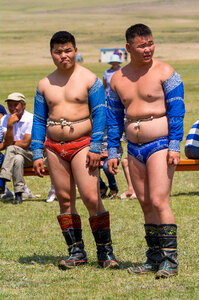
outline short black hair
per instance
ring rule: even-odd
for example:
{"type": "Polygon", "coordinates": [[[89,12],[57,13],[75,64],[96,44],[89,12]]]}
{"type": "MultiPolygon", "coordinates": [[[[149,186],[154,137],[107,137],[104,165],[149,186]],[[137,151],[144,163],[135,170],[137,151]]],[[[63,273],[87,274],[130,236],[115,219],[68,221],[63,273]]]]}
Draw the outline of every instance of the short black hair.
{"type": "Polygon", "coordinates": [[[66,31],[58,31],[60,32],[56,32],[52,37],[50,41],[50,48],[51,52],[53,47],[54,47],[54,44],[61,44],[70,43],[68,42],[72,43],[73,47],[76,48],[76,44],[74,36],[70,33],[66,31]]]}
{"type": "Polygon", "coordinates": [[[132,39],[133,39],[137,36],[149,36],[151,35],[152,37],[152,32],[150,28],[147,26],[143,24],[137,24],[130,26],[126,31],[126,41],[128,42],[132,39]]]}

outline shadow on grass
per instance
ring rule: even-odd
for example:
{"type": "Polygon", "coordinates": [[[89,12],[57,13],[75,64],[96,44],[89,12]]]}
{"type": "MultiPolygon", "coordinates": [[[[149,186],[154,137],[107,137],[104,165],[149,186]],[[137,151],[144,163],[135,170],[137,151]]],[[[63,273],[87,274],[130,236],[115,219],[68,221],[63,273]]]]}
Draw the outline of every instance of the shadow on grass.
{"type": "MultiPolygon", "coordinates": [[[[19,259],[19,263],[24,264],[31,265],[38,264],[45,265],[52,264],[56,266],[58,265],[61,260],[66,259],[66,257],[60,256],[49,256],[41,255],[33,254],[35,255],[24,257],[20,257],[19,259]]],[[[136,263],[129,261],[118,261],[121,271],[122,269],[126,269],[132,266],[137,267],[137,266],[141,266],[143,263],[140,262],[136,263]]],[[[99,267],[97,261],[88,261],[88,262],[87,266],[91,266],[102,269],[101,268],[100,265],[99,267]]]]}
{"type": "Polygon", "coordinates": [[[41,255],[33,254],[35,255],[24,257],[20,257],[19,259],[19,263],[24,264],[30,265],[39,264],[43,265],[52,264],[57,266],[58,264],[63,258],[62,256],[49,256],[41,255]]]}
{"type": "MultiPolygon", "coordinates": [[[[33,202],[45,202],[47,205],[46,198],[41,198],[43,199],[39,198],[29,198],[31,199],[26,199],[22,201],[23,202],[17,205],[23,205],[23,203],[27,202],[31,203],[30,202],[32,203],[33,202]]],[[[0,199],[1,202],[5,204],[13,204],[14,206],[13,202],[13,198],[12,200],[6,200],[0,199]]],[[[15,205],[16,206],[16,203],[15,205]]]]}
{"type": "Polygon", "coordinates": [[[182,196],[188,196],[186,195],[191,196],[199,196],[199,191],[197,192],[198,191],[194,191],[192,192],[181,192],[173,194],[172,193],[172,197],[175,196],[175,197],[182,196]]]}

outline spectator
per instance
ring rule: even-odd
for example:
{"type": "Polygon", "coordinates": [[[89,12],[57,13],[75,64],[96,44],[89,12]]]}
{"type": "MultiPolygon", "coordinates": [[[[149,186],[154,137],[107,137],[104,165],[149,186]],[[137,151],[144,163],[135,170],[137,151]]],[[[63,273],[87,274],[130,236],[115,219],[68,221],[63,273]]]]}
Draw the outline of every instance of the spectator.
{"type": "Polygon", "coordinates": [[[4,193],[5,187],[5,181],[10,181],[13,177],[13,181],[15,197],[13,204],[22,203],[22,194],[24,191],[24,182],[23,177],[24,167],[28,167],[32,166],[32,153],[30,148],[32,124],[33,120],[33,115],[25,110],[26,103],[25,96],[20,93],[11,93],[6,100],[8,106],[9,114],[4,117],[2,124],[4,135],[4,146],[6,149],[5,155],[1,170],[0,176],[1,180],[0,187],[1,193],[4,193]]]}
{"type": "Polygon", "coordinates": [[[137,198],[134,190],[130,176],[129,168],[128,164],[128,160],[129,159],[125,158],[121,160],[121,162],[124,173],[128,186],[128,187],[127,191],[126,191],[119,196],[120,199],[124,199],[127,198],[131,199],[135,199],[137,198]]]}
{"type": "Polygon", "coordinates": [[[185,149],[185,155],[190,159],[199,159],[199,118],[193,125],[188,134],[186,138],[185,149]]]}
{"type": "MultiPolygon", "coordinates": [[[[2,105],[0,105],[0,151],[4,149],[3,136],[3,129],[1,124],[2,122],[3,117],[7,114],[7,112],[4,106],[2,105]]],[[[5,200],[4,199],[5,195],[10,199],[13,199],[13,194],[7,187],[6,185],[5,187],[5,194],[1,194],[1,199],[5,200]]],[[[4,159],[4,155],[1,151],[0,153],[0,166],[1,168],[4,159]]]]}
{"type": "MultiPolygon", "coordinates": [[[[107,140],[107,135],[106,130],[105,128],[105,133],[103,139],[103,141],[101,149],[101,161],[100,163],[103,170],[107,178],[109,186],[110,192],[109,190],[108,197],[109,199],[113,199],[116,198],[117,195],[119,190],[117,184],[116,180],[114,175],[109,172],[107,164],[108,160],[107,140]]],[[[100,190],[101,198],[105,198],[107,193],[108,187],[102,179],[100,175],[99,180],[100,178],[100,190]]],[[[123,150],[121,144],[118,150],[118,165],[120,161],[123,153],[123,150]]]]}
{"type": "Polygon", "coordinates": [[[121,69],[121,65],[120,67],[121,61],[118,55],[115,54],[110,57],[110,61],[107,63],[111,64],[111,68],[110,68],[104,72],[103,78],[103,82],[106,94],[106,98],[108,94],[110,89],[110,82],[112,77],[114,73],[120,69],[121,69]]]}
{"type": "MultiPolygon", "coordinates": [[[[46,200],[47,203],[53,202],[56,198],[55,188],[54,187],[51,181],[51,186],[48,194],[46,200]]],[[[45,160],[44,158],[44,163],[48,168],[48,164],[46,154],[46,150],[44,150],[44,154],[45,160]]]]}

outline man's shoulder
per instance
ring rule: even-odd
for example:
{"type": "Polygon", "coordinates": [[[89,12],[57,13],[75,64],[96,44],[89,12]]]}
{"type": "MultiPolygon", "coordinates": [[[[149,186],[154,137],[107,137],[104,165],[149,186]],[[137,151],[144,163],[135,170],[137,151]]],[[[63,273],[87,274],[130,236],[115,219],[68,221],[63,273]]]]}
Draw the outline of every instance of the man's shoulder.
{"type": "Polygon", "coordinates": [[[28,116],[29,117],[33,117],[33,113],[30,112],[26,110],[24,110],[24,115],[28,116]]]}
{"type": "Polygon", "coordinates": [[[79,71],[78,69],[80,76],[84,76],[84,78],[87,82],[91,82],[92,85],[96,80],[97,79],[97,75],[88,69],[82,66],[79,66],[79,71]]]}
{"type": "Polygon", "coordinates": [[[41,79],[38,84],[37,88],[40,93],[43,94],[46,89],[46,87],[47,89],[49,85],[51,80],[53,79],[53,74],[56,72],[53,72],[51,73],[47,76],[41,79]]]}
{"type": "Polygon", "coordinates": [[[122,68],[116,71],[111,78],[111,82],[110,85],[113,90],[115,90],[115,87],[121,82],[122,78],[122,73],[123,71],[122,70],[126,67],[122,68]]]}
{"type": "Polygon", "coordinates": [[[161,78],[161,82],[163,82],[170,78],[171,76],[174,72],[174,70],[172,66],[167,63],[164,62],[156,59],[154,59],[154,68],[156,73],[157,71],[159,75],[160,73],[161,78]]]}
{"type": "Polygon", "coordinates": [[[33,114],[25,110],[24,111],[24,112],[21,119],[21,122],[31,123],[33,120],[33,114]]]}

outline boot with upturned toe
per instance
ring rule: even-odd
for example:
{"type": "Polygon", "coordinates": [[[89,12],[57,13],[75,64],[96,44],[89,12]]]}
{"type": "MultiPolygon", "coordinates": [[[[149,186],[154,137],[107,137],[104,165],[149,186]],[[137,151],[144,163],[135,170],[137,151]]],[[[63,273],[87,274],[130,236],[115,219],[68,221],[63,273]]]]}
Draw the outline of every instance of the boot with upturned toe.
{"type": "Polygon", "coordinates": [[[82,235],[81,222],[80,216],[76,214],[61,214],[57,217],[59,223],[62,230],[62,233],[68,246],[68,248],[69,256],[65,259],[61,261],[60,260],[59,266],[58,264],[59,269],[65,270],[73,268],[76,266],[84,265],[88,262],[87,259],[86,252],[84,249],[84,243],[82,239],[82,235]]]}
{"type": "Polygon", "coordinates": [[[144,225],[146,234],[145,238],[148,246],[148,251],[147,249],[146,254],[147,260],[141,266],[133,267],[128,268],[128,272],[140,275],[158,271],[158,269],[162,259],[160,251],[160,245],[158,233],[158,225],[154,224],[146,224],[144,225]]]}
{"type": "Polygon", "coordinates": [[[158,226],[159,228],[159,239],[160,243],[161,261],[155,278],[158,279],[163,278],[167,278],[175,276],[178,274],[178,263],[179,265],[177,258],[177,225],[175,224],[162,224],[158,226]]]}
{"type": "Polygon", "coordinates": [[[14,198],[13,204],[18,204],[22,203],[22,192],[17,192],[19,193],[15,193],[15,200],[14,198]]]}
{"type": "Polygon", "coordinates": [[[105,269],[118,269],[119,265],[117,261],[113,252],[110,229],[110,221],[109,212],[103,212],[90,217],[89,220],[93,235],[96,243],[97,249],[97,254],[98,262],[99,266],[105,269]]]}

